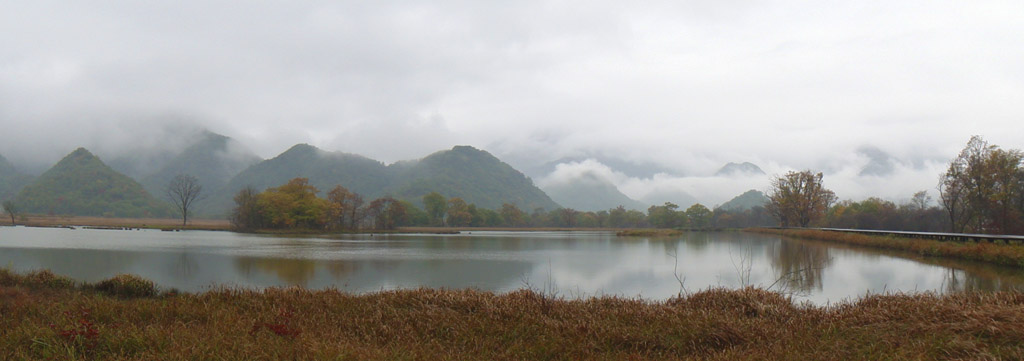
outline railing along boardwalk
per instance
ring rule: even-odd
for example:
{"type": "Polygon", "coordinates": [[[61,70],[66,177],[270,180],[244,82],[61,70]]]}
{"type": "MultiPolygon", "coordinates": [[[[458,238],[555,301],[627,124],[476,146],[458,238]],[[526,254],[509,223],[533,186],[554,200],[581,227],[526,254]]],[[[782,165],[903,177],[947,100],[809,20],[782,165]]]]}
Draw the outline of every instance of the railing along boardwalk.
{"type": "Polygon", "coordinates": [[[989,242],[1002,241],[1008,244],[1015,243],[1024,244],[1024,236],[1016,235],[1001,235],[979,234],[924,232],[902,231],[876,230],[846,229],[834,228],[809,228],[807,229],[836,232],[855,233],[885,236],[895,236],[899,237],[927,239],[942,241],[967,242],[989,242]]]}

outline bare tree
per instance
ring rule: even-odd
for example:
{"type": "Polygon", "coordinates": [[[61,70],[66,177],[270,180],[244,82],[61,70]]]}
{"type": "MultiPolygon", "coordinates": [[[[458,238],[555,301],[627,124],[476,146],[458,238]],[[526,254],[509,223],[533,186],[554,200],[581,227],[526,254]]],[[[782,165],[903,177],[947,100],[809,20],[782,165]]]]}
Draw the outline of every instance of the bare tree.
{"type": "Polygon", "coordinates": [[[11,224],[16,226],[16,217],[20,212],[19,208],[12,200],[7,200],[2,203],[2,207],[4,211],[11,219],[11,224]]]}
{"type": "Polygon", "coordinates": [[[187,223],[188,216],[195,201],[197,201],[201,195],[202,187],[196,177],[189,175],[182,174],[175,177],[168,185],[166,189],[166,195],[181,213],[184,227],[187,223]]]}

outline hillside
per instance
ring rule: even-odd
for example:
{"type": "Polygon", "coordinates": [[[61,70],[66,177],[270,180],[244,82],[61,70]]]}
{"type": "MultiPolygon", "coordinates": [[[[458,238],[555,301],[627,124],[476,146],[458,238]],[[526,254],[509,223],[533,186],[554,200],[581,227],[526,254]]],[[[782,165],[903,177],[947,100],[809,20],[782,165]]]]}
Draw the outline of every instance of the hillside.
{"type": "Polygon", "coordinates": [[[769,202],[768,197],[762,192],[755,190],[750,190],[740,195],[739,195],[717,207],[717,209],[729,211],[743,211],[758,206],[763,206],[769,202]]]}
{"type": "Polygon", "coordinates": [[[423,195],[436,191],[447,197],[459,197],[478,206],[491,209],[500,208],[503,203],[514,203],[523,210],[536,208],[555,209],[560,207],[524,175],[488,153],[471,147],[462,146],[432,154],[420,160],[402,161],[386,166],[381,162],[358,155],[339,152],[328,152],[306,144],[299,144],[274,158],[257,163],[235,176],[219,191],[212,195],[207,209],[198,212],[225,216],[233,206],[232,196],[248,185],[260,191],[283,184],[296,177],[305,177],[321,191],[321,196],[338,184],[360,194],[367,200],[387,195],[419,204],[423,195]]]}
{"type": "Polygon", "coordinates": [[[13,199],[20,190],[32,180],[31,176],[20,173],[7,159],[0,155],[0,201],[13,199]]]}
{"type": "Polygon", "coordinates": [[[630,198],[624,194],[613,184],[592,176],[585,175],[565,182],[550,184],[542,188],[554,201],[566,207],[584,211],[596,211],[612,209],[621,205],[628,209],[646,211],[648,206],[641,202],[630,198]]]}
{"type": "Polygon", "coordinates": [[[199,140],[166,162],[160,170],[143,178],[141,182],[148,192],[157,196],[162,196],[168,183],[177,175],[184,174],[196,177],[205,192],[216,192],[226,185],[232,177],[261,160],[258,156],[231,138],[211,132],[205,132],[199,140]]]}
{"type": "Polygon", "coordinates": [[[93,216],[141,217],[146,216],[167,216],[171,214],[170,207],[152,196],[139,184],[127,176],[114,171],[86,149],[78,148],[22,189],[15,200],[22,205],[25,211],[30,213],[93,216]]]}
{"type": "Polygon", "coordinates": [[[450,150],[439,151],[417,161],[406,161],[393,164],[388,168],[394,171],[392,185],[384,192],[397,198],[418,202],[425,195],[433,191],[439,192],[447,197],[459,197],[468,202],[487,209],[498,209],[505,203],[512,203],[524,210],[539,208],[551,210],[561,207],[534,185],[530,179],[520,172],[487,152],[468,146],[457,146],[450,150]]]}
{"type": "Polygon", "coordinates": [[[254,164],[233,177],[221,188],[212,194],[208,205],[197,212],[214,215],[226,215],[234,205],[233,196],[240,190],[249,185],[260,191],[281,185],[294,178],[301,177],[308,178],[311,184],[318,188],[322,197],[336,185],[342,185],[350,190],[361,194],[366,198],[374,198],[380,196],[383,189],[388,186],[390,179],[388,168],[381,162],[358,155],[339,152],[327,152],[307,144],[297,144],[276,157],[254,164]]]}

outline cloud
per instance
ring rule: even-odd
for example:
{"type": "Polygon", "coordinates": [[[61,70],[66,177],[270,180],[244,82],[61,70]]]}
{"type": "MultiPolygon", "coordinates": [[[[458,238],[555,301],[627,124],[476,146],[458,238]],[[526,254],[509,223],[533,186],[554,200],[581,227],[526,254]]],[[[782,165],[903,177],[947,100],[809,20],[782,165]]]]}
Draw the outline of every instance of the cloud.
{"type": "MultiPolygon", "coordinates": [[[[1024,47],[1024,25],[1018,18],[1024,3],[992,0],[965,4],[916,1],[831,3],[726,1],[640,2],[585,1],[488,3],[463,1],[361,3],[317,1],[285,4],[182,0],[173,4],[40,1],[5,5],[0,20],[0,153],[15,161],[51,163],[78,145],[124,150],[162,138],[158,130],[183,119],[237,139],[264,157],[271,157],[300,141],[391,161],[414,158],[458,144],[472,144],[506,158],[541,164],[566,157],[595,154],[654,164],[690,178],[688,186],[678,186],[666,176],[621,183],[635,196],[654,188],[679,188],[698,196],[717,181],[704,177],[728,161],[747,161],[779,169],[815,169],[842,175],[860,147],[873,146],[910,165],[893,173],[933,184],[925,168],[953,157],[972,133],[1008,148],[1022,148],[1024,134],[1018,131],[1024,99],[1024,47]]],[[[850,181],[843,184],[853,190],[870,181],[850,181]]]]}

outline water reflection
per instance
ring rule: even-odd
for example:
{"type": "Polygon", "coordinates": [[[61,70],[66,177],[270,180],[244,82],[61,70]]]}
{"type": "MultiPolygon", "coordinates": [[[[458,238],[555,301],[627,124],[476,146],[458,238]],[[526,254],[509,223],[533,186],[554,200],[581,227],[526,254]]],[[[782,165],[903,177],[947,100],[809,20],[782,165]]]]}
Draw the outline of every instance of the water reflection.
{"type": "Polygon", "coordinates": [[[831,264],[831,258],[827,247],[814,244],[791,241],[782,241],[774,245],[770,260],[776,279],[773,285],[778,285],[780,290],[795,291],[806,293],[816,290],[822,290],[824,270],[831,264]]]}
{"type": "Polygon", "coordinates": [[[619,238],[608,232],[479,232],[451,235],[357,235],[322,238],[268,237],[219,232],[174,232],[61,230],[0,227],[0,263],[21,271],[44,268],[85,281],[96,281],[121,273],[134,273],[153,280],[163,287],[199,291],[220,285],[247,287],[303,286],[313,288],[331,287],[354,292],[423,287],[473,288],[503,292],[526,287],[557,290],[564,296],[614,295],[664,299],[680,293],[679,276],[690,291],[714,287],[758,286],[793,292],[808,300],[821,303],[856,297],[868,292],[994,290],[1019,289],[1024,283],[1024,274],[1017,269],[970,262],[923,258],[915,255],[738,232],[714,233],[689,233],[676,237],[648,238],[619,238]]]}

